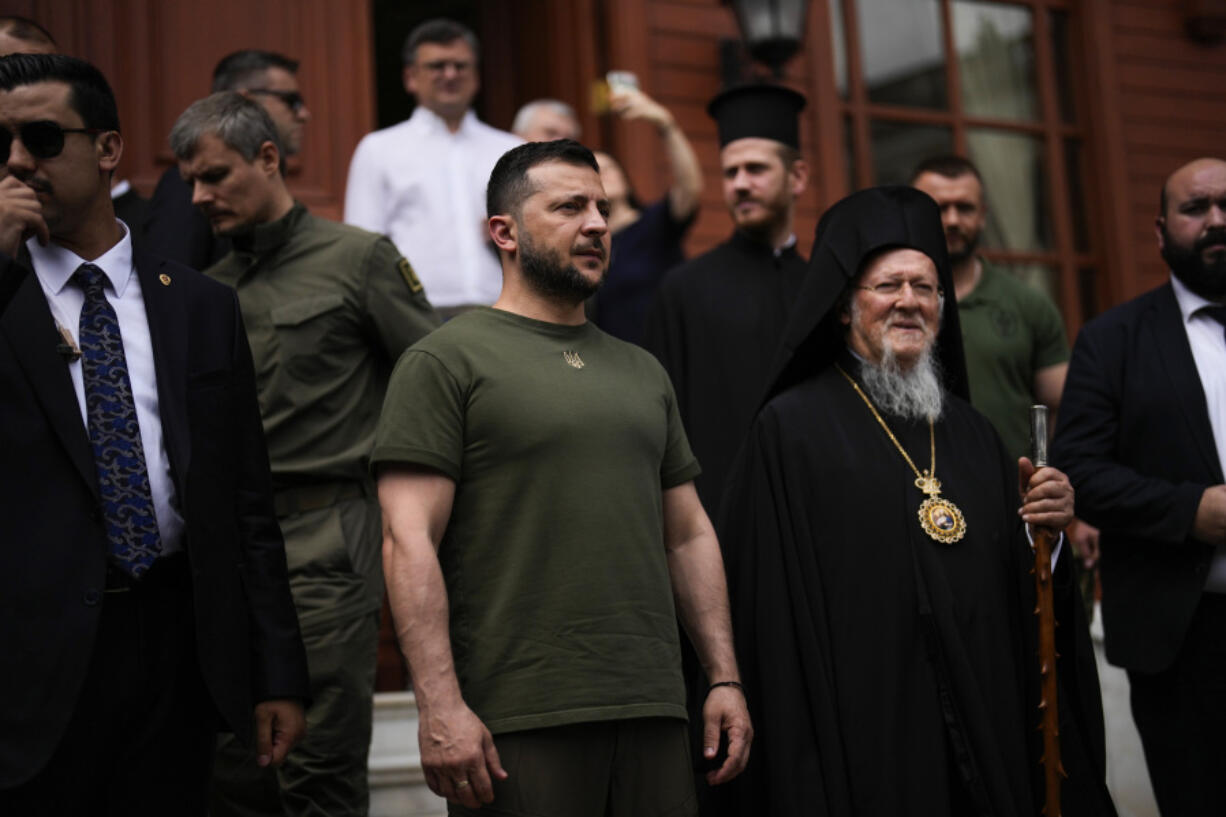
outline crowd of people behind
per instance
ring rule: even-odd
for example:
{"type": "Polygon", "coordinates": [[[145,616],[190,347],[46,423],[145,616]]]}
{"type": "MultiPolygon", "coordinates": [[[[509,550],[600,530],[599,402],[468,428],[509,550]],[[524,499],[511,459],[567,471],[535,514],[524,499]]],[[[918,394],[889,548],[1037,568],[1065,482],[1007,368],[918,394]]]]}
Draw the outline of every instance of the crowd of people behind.
{"type": "Polygon", "coordinates": [[[1084,579],[1100,562],[1107,658],[1129,670],[1133,711],[1163,814],[1226,812],[1226,399],[1226,161],[1201,158],[1174,170],[1163,186],[1155,231],[1171,282],[1088,323],[1071,354],[1057,306],[980,252],[990,193],[974,163],[936,155],[916,166],[910,184],[857,191],[824,212],[808,260],[798,251],[793,216],[810,178],[799,134],[803,95],[771,82],[728,87],[711,100],[730,238],[688,261],[682,243],[699,210],[704,168],[670,111],[623,77],[608,87],[608,114],[655,128],[670,180],[660,201],[642,202],[616,157],[584,147],[576,111],[558,99],[528,102],[505,133],[477,119],[479,41],[454,20],[430,19],[409,32],[401,57],[413,115],[361,139],[350,164],[342,224],[312,215],[286,186],[286,158],[305,152],[309,111],[293,58],[252,48],[229,54],[168,134],[175,160],[146,201],[114,174],[124,153],[117,103],[105,77],[30,20],[0,16],[0,519],[0,651],[12,660],[0,680],[0,812],[16,814],[366,815],[379,611],[386,593],[416,696],[425,782],[459,815],[1039,814],[1113,815],[1084,579]],[[1029,460],[1028,410],[1037,403],[1057,414],[1050,465],[1029,460]],[[1050,574],[1058,663],[1041,663],[1035,607],[1050,574]],[[1060,757],[1044,756],[1039,710],[1058,705],[1060,757]],[[1068,529],[1049,559],[1036,566],[1034,536],[1068,529]],[[1060,693],[1051,701],[1040,685],[1055,670],[1060,693]],[[1044,778],[1057,765],[1065,774],[1055,796],[1044,778]]]}

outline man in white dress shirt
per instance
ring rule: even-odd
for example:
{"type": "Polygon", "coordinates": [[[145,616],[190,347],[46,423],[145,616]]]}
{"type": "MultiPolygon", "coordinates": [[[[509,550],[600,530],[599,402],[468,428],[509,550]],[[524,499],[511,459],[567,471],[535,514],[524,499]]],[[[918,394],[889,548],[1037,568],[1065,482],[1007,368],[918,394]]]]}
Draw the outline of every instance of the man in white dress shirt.
{"type": "Polygon", "coordinates": [[[484,190],[492,168],[503,153],[521,143],[517,137],[480,122],[469,107],[479,88],[477,39],[469,29],[453,21],[439,18],[420,23],[408,36],[403,51],[403,80],[407,92],[416,98],[417,106],[409,120],[367,135],[358,145],[350,164],[343,220],[371,231],[388,235],[413,265],[439,312],[448,317],[475,305],[489,305],[497,299],[501,286],[501,268],[485,229],[484,190]]]}

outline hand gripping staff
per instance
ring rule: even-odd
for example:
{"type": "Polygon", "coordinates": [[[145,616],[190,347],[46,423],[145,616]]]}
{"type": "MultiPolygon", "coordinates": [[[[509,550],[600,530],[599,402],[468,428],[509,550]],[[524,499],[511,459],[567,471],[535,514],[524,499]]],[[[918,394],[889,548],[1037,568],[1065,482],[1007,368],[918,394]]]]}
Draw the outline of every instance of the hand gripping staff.
{"type": "MultiPolygon", "coordinates": [[[[1058,721],[1057,656],[1055,644],[1055,619],[1052,580],[1051,552],[1060,532],[1044,527],[1036,527],[1034,531],[1034,569],[1036,596],[1035,613],[1038,617],[1039,643],[1038,653],[1041,685],[1039,709],[1041,714],[1040,728],[1042,732],[1043,748],[1040,764],[1044,769],[1045,799],[1043,814],[1047,817],[1061,817],[1060,798],[1061,777],[1068,777],[1061,762],[1058,721]]],[[[1030,413],[1031,459],[1037,469],[1048,465],[1047,449],[1048,437],[1048,408],[1042,405],[1033,405],[1030,413]]]]}

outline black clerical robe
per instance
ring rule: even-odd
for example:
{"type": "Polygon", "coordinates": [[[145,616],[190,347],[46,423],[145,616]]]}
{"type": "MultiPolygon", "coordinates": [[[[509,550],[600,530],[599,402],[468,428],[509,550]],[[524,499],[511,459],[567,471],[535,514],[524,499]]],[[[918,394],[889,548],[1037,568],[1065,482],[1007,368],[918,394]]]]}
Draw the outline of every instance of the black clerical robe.
{"type": "MultiPolygon", "coordinates": [[[[915,485],[915,475],[845,378],[832,366],[774,397],[758,417],[730,477],[719,531],[728,571],[739,659],[756,730],[749,770],[717,795],[722,813],[748,815],[1037,815],[1042,806],[1038,704],[1037,641],[1031,551],[1019,517],[1016,467],[987,421],[960,399],[949,395],[946,412],[935,428],[936,477],[966,518],[966,537],[952,545],[938,543],[923,533],[916,512],[924,497],[915,485]]],[[[1056,575],[1061,725],[1065,767],[1064,814],[1113,815],[1103,780],[1104,749],[1100,695],[1086,625],[1075,599],[1065,546],[1056,575]]],[[[927,424],[885,418],[919,469],[928,468],[930,452],[927,424]]]]}
{"type": "Polygon", "coordinates": [[[714,249],[676,268],[666,276],[649,317],[643,345],[657,356],[671,377],[689,442],[703,470],[695,484],[708,514],[715,519],[727,473],[766,389],[789,312],[808,266],[793,246],[778,253],[737,233],[714,249]]]}

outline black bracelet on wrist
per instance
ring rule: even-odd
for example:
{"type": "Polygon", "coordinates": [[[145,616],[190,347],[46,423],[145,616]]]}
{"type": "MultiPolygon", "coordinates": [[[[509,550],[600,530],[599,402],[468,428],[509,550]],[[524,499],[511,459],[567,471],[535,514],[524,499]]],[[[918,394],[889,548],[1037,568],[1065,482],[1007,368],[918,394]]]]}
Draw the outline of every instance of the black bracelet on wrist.
{"type": "Polygon", "coordinates": [[[713,683],[708,687],[707,694],[708,695],[715,689],[719,687],[732,687],[738,689],[744,696],[744,688],[740,682],[728,680],[730,681],[722,681],[713,683]]]}

